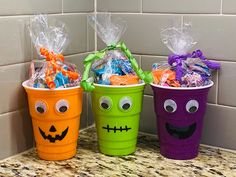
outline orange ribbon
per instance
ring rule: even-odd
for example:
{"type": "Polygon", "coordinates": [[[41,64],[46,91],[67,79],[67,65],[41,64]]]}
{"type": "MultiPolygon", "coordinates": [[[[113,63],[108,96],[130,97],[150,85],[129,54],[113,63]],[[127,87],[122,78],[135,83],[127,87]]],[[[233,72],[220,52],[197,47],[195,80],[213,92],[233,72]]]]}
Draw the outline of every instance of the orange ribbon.
{"type": "Polygon", "coordinates": [[[48,64],[47,68],[45,72],[45,81],[48,87],[51,89],[55,88],[55,86],[56,86],[54,82],[55,74],[53,73],[62,72],[62,73],[64,76],[68,76],[70,80],[71,79],[74,80],[78,79],[79,75],[77,72],[69,71],[68,71],[64,69],[60,66],[57,63],[58,60],[62,62],[64,62],[64,56],[61,54],[56,54],[53,52],[48,51],[48,49],[42,47],[40,50],[41,55],[45,57],[46,61],[49,61],[48,64]]]}

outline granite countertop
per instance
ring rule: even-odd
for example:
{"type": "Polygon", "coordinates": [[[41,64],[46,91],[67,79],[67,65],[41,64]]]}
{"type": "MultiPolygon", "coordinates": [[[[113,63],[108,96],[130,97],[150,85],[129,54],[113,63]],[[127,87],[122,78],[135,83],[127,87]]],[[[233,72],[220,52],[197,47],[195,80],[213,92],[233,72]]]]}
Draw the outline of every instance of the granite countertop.
{"type": "Polygon", "coordinates": [[[61,161],[48,161],[40,160],[37,156],[35,149],[32,149],[28,151],[1,161],[0,162],[0,176],[8,177],[9,176],[40,176],[55,177],[78,176],[86,177],[95,176],[101,177],[108,176],[116,177],[121,176],[133,176],[131,177],[140,176],[146,177],[157,176],[171,176],[178,177],[183,176],[192,177],[199,176],[203,177],[229,176],[236,176],[236,152],[231,152],[214,148],[202,147],[201,146],[199,156],[193,160],[181,161],[167,159],[160,155],[159,150],[159,144],[155,136],[140,134],[138,138],[137,151],[132,155],[121,157],[112,157],[104,155],[98,152],[96,137],[95,128],[93,127],[80,132],[78,149],[77,154],[75,157],[69,160],[61,161]]]}

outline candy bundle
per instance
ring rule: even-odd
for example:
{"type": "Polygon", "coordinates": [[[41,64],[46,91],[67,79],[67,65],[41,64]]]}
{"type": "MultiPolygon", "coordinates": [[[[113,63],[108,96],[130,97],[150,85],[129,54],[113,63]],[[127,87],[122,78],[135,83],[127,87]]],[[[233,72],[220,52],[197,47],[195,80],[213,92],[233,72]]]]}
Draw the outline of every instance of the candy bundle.
{"type": "Polygon", "coordinates": [[[37,51],[40,56],[45,59],[41,66],[36,69],[35,68],[34,62],[31,62],[30,72],[31,74],[28,84],[29,86],[37,88],[48,88],[52,89],[57,88],[61,88],[77,86],[80,84],[81,77],[77,70],[75,65],[68,63],[64,62],[64,57],[61,53],[66,46],[68,42],[68,38],[66,33],[64,24],[58,22],[53,26],[49,26],[47,16],[43,15],[38,15],[31,19],[29,29],[31,38],[37,51]]]}
{"type": "MultiPolygon", "coordinates": [[[[99,84],[108,85],[122,85],[139,84],[139,78],[136,74],[131,63],[130,59],[136,60],[132,56],[130,52],[125,46],[124,44],[118,44],[119,39],[124,32],[126,27],[124,22],[118,20],[115,22],[111,20],[111,14],[97,14],[96,16],[92,15],[88,16],[88,20],[91,26],[95,28],[96,25],[97,32],[99,36],[106,44],[107,48],[101,51],[97,52],[96,61],[92,64],[91,69],[94,75],[94,82],[99,84]]],[[[86,61],[88,59],[85,59],[85,63],[86,61]]]]}
{"type": "Polygon", "coordinates": [[[92,66],[92,71],[94,72],[94,76],[95,82],[99,84],[110,85],[122,85],[137,84],[139,81],[139,79],[132,68],[130,61],[123,54],[120,50],[113,50],[107,52],[103,59],[95,61],[92,66]]]}
{"type": "Polygon", "coordinates": [[[193,39],[189,33],[189,26],[185,24],[184,28],[180,29],[173,27],[166,29],[161,32],[162,41],[174,54],[168,56],[168,62],[162,63],[154,63],[152,67],[152,72],[154,80],[154,83],[160,85],[164,86],[177,87],[196,87],[208,85],[210,82],[211,75],[211,71],[220,68],[220,64],[219,63],[207,60],[206,58],[200,50],[193,51],[192,53],[187,53],[196,43],[193,39]]]}

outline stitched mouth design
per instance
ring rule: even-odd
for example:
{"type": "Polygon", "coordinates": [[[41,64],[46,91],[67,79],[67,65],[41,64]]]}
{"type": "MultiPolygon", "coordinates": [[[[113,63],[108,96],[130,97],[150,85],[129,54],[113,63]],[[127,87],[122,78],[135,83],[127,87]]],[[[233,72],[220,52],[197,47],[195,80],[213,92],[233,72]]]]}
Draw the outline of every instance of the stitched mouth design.
{"type": "Polygon", "coordinates": [[[177,127],[172,125],[168,123],[166,123],[166,128],[169,134],[174,137],[178,139],[186,139],[192,136],[196,129],[196,123],[191,124],[190,126],[184,127],[177,127]]]}
{"type": "Polygon", "coordinates": [[[55,135],[57,136],[53,137],[50,135],[46,135],[44,131],[43,130],[39,128],[40,133],[42,137],[46,140],[48,140],[52,143],[55,143],[56,140],[62,141],[60,140],[65,139],[63,138],[67,135],[69,127],[68,127],[60,134],[62,135],[57,134],[55,135]]]}
{"type": "Polygon", "coordinates": [[[120,126],[118,129],[115,125],[113,128],[111,126],[110,128],[108,124],[106,127],[101,127],[106,130],[107,130],[107,132],[113,131],[115,133],[118,131],[122,132],[123,131],[129,132],[128,131],[132,129],[130,127],[129,129],[127,125],[124,127],[120,126]]]}

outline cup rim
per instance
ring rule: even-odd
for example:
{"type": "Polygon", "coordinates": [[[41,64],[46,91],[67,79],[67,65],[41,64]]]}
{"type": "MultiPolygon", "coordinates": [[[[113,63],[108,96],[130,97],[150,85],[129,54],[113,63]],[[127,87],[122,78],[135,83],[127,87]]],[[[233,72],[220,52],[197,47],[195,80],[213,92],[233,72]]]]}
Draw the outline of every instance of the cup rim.
{"type": "Polygon", "coordinates": [[[113,88],[125,88],[129,87],[127,88],[131,87],[135,87],[145,85],[145,84],[142,80],[142,82],[138,84],[124,85],[105,85],[101,84],[93,83],[94,86],[104,87],[113,88]]]}
{"type": "Polygon", "coordinates": [[[80,84],[79,86],[75,86],[66,88],[57,88],[53,89],[45,88],[37,88],[31,87],[27,85],[27,82],[29,82],[29,80],[27,80],[23,82],[22,85],[23,87],[29,89],[33,90],[48,91],[56,91],[69,90],[77,88],[80,88],[80,84]]]}
{"type": "Polygon", "coordinates": [[[175,90],[196,90],[208,88],[212,87],[214,84],[215,83],[211,80],[210,79],[210,84],[204,86],[196,87],[171,87],[163,86],[152,83],[150,83],[151,86],[164,89],[175,90]]]}

